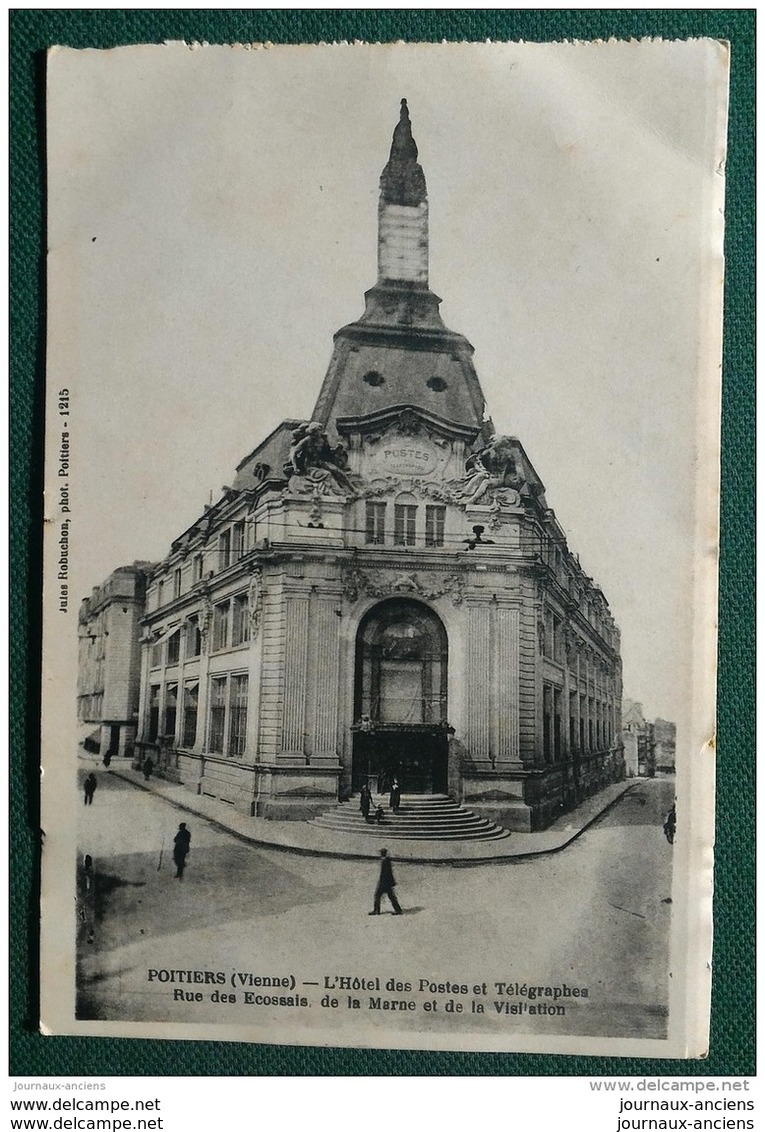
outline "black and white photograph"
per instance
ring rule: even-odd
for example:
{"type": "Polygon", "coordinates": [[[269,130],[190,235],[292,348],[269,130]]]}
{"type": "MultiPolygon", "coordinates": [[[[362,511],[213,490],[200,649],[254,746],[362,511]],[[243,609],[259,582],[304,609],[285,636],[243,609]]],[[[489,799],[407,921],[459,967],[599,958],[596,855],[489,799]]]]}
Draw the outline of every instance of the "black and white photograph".
{"type": "Polygon", "coordinates": [[[46,1033],[390,1048],[701,1058],[707,1052],[712,934],[716,613],[727,46],[715,40],[538,44],[149,45],[102,50],[52,49],[47,64],[48,299],[43,737],[42,1030],[46,1033]]]}

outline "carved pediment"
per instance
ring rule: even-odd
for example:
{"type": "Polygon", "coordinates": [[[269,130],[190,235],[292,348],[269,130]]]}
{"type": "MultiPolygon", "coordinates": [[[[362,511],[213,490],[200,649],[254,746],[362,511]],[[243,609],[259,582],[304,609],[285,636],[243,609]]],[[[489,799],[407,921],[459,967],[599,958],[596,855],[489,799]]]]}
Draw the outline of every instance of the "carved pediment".
{"type": "Polygon", "coordinates": [[[348,601],[355,603],[362,595],[380,598],[397,595],[419,596],[428,600],[432,600],[450,594],[453,605],[459,605],[463,602],[464,583],[462,575],[455,572],[447,574],[421,573],[409,571],[364,570],[350,563],[342,571],[343,590],[348,601]]]}
{"type": "Polygon", "coordinates": [[[444,442],[459,440],[471,445],[478,434],[478,429],[446,419],[418,406],[402,404],[389,407],[363,416],[338,418],[336,425],[338,433],[343,437],[356,433],[364,437],[365,442],[373,443],[384,436],[397,436],[407,439],[415,437],[444,442]]]}
{"type": "Polygon", "coordinates": [[[445,503],[454,503],[458,502],[457,498],[449,485],[442,481],[434,480],[424,480],[418,477],[410,477],[398,476],[390,474],[371,479],[356,491],[355,498],[365,498],[374,499],[401,492],[408,492],[436,502],[445,503]]]}

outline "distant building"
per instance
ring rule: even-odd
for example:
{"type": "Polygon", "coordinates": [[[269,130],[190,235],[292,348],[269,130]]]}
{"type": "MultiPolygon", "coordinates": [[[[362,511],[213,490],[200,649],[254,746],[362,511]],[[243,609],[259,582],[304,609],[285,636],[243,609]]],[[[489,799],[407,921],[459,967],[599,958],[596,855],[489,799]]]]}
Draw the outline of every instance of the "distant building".
{"type": "Polygon", "coordinates": [[[86,746],[104,755],[132,756],[138,715],[140,675],[140,624],[145,612],[146,577],[154,564],[137,562],[132,565],[118,568],[81,603],[78,621],[78,667],[77,700],[78,721],[84,726],[86,746]]]}
{"type": "Polygon", "coordinates": [[[658,717],[654,722],[655,757],[656,771],[663,774],[673,774],[675,770],[676,738],[676,724],[658,717]]]}
{"type": "Polygon", "coordinates": [[[140,726],[136,765],[149,754],[159,773],[255,816],[294,819],[311,817],[366,782],[383,790],[396,775],[404,793],[449,793],[481,814],[519,831],[544,828],[564,810],[623,776],[620,636],[601,588],[583,571],[545,497],[543,484],[518,438],[497,435],[488,415],[467,339],[445,327],[428,280],[428,200],[405,102],[380,183],[377,284],[367,292],[365,314],[336,333],[332,359],[310,421],[286,420],[238,465],[233,483],[173,544],[149,580],[142,660],[140,726]]]}
{"type": "Polygon", "coordinates": [[[628,777],[642,776],[647,777],[654,777],[656,773],[656,745],[654,735],[654,724],[645,719],[642,703],[624,698],[622,705],[622,738],[624,749],[625,768],[628,777]]]}

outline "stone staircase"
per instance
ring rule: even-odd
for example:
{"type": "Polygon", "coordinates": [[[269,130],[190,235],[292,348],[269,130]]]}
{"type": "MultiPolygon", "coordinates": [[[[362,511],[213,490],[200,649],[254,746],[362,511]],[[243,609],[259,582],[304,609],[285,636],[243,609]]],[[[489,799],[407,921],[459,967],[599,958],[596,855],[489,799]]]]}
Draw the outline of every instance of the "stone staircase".
{"type": "Polygon", "coordinates": [[[495,841],[511,836],[509,831],[459,805],[445,795],[402,795],[400,809],[395,814],[388,809],[388,795],[375,798],[372,815],[377,804],[383,805],[385,819],[380,823],[372,819],[365,821],[360,812],[357,796],[312,819],[310,824],[340,833],[388,839],[468,841],[495,841]]]}

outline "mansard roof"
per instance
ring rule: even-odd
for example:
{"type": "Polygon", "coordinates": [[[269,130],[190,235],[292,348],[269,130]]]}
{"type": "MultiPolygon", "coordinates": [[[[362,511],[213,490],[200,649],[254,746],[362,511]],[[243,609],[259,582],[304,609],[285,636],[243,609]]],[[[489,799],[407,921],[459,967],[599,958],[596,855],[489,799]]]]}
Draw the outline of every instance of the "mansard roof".
{"type": "Polygon", "coordinates": [[[283,421],[251,452],[237,465],[233,488],[237,491],[252,490],[268,480],[280,481],[284,478],[283,467],[288,458],[294,431],[302,421],[290,418],[283,421]]]}

